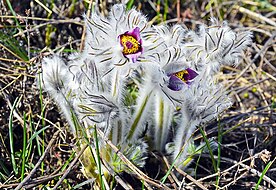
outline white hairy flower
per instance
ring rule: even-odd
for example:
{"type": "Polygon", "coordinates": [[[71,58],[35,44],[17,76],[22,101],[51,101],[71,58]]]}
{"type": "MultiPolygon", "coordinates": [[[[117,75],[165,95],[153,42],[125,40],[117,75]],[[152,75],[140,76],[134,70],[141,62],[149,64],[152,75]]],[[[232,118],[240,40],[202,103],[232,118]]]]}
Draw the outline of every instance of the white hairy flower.
{"type": "MultiPolygon", "coordinates": [[[[119,147],[122,153],[131,161],[139,167],[144,166],[148,150],[157,150],[164,153],[168,147],[173,160],[177,158],[176,164],[185,167],[189,158],[189,152],[191,148],[196,151],[192,135],[197,126],[209,122],[230,106],[231,102],[224,89],[213,77],[222,65],[237,65],[244,50],[251,43],[251,36],[250,32],[236,33],[224,21],[221,25],[217,20],[212,19],[212,26],[201,26],[197,32],[191,31],[187,32],[181,25],[170,27],[166,25],[151,26],[143,14],[133,9],[127,11],[124,5],[119,4],[112,7],[107,18],[97,12],[93,12],[91,17],[86,19],[87,36],[85,42],[85,50],[77,55],[71,56],[66,64],[57,56],[44,59],[42,65],[42,77],[44,88],[60,106],[63,113],[75,132],[75,121],[88,133],[88,137],[93,139],[95,127],[103,131],[106,138],[119,147]]],[[[101,139],[99,145],[103,153],[103,157],[116,172],[129,171],[125,165],[111,149],[106,147],[101,139]]],[[[89,171],[89,163],[85,163],[88,169],[84,171],[89,171]]]]}
{"type": "Polygon", "coordinates": [[[69,123],[71,128],[73,132],[75,132],[75,128],[74,124],[72,120],[72,115],[73,113],[70,96],[67,96],[71,89],[72,89],[76,88],[77,84],[75,83],[73,79],[73,75],[70,73],[68,68],[65,64],[63,60],[59,57],[55,55],[56,56],[44,58],[42,62],[42,71],[41,76],[43,87],[54,99],[60,107],[64,115],[69,123]]]}
{"type": "Polygon", "coordinates": [[[227,25],[227,21],[220,24],[217,20],[212,18],[211,21],[212,25],[207,27],[202,24],[197,32],[191,31],[186,36],[188,42],[184,44],[183,49],[188,60],[190,60],[194,62],[195,67],[206,72],[207,75],[216,73],[219,69],[221,65],[230,65],[230,66],[238,64],[243,51],[251,42],[251,32],[236,33],[227,25]]]}
{"type": "Polygon", "coordinates": [[[175,143],[174,141],[175,146],[173,158],[177,157],[179,152],[184,148],[184,151],[176,163],[181,163],[185,161],[187,155],[187,151],[189,145],[192,141],[192,134],[197,126],[204,124],[218,117],[219,114],[232,105],[232,103],[226,92],[221,85],[216,84],[212,77],[206,77],[202,74],[196,78],[194,82],[186,92],[185,95],[185,101],[180,108],[181,117],[177,119],[178,126],[183,126],[183,128],[178,128],[176,134],[175,143]]]}
{"type": "Polygon", "coordinates": [[[130,72],[132,68],[136,68],[140,63],[143,60],[147,59],[147,56],[152,54],[162,43],[159,44],[158,35],[148,23],[146,17],[139,12],[133,9],[127,11],[124,5],[120,4],[113,6],[107,18],[101,15],[97,12],[93,13],[91,17],[86,19],[87,26],[86,53],[89,57],[95,61],[101,77],[105,77],[108,73],[113,72],[120,71],[120,75],[126,76],[130,72]]]}

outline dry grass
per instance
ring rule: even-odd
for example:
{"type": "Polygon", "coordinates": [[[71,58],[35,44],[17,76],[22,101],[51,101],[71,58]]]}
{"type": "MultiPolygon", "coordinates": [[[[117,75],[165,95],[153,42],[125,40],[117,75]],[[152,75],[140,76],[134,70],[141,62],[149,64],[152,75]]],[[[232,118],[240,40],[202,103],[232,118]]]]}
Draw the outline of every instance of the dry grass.
{"type": "MultiPolygon", "coordinates": [[[[226,83],[235,103],[232,108],[225,112],[218,121],[215,121],[204,128],[206,135],[219,143],[220,150],[214,152],[218,164],[218,172],[214,172],[209,154],[203,154],[194,160],[188,171],[184,172],[173,167],[174,172],[170,174],[164,184],[159,181],[164,174],[148,164],[142,171],[129,164],[137,175],[130,176],[126,174],[121,175],[110,172],[116,180],[113,185],[116,189],[187,189],[276,189],[276,165],[275,161],[276,151],[276,64],[276,5],[271,1],[250,0],[246,1],[204,1],[156,1],[144,0],[139,3],[134,1],[135,6],[149,16],[152,22],[161,22],[174,23],[178,22],[194,29],[199,22],[207,23],[210,16],[228,20],[230,26],[236,30],[251,30],[254,34],[253,43],[244,56],[240,65],[236,68],[225,67],[221,72],[225,74],[219,78],[226,83]],[[259,179],[263,180],[258,184],[259,179]]],[[[55,188],[64,189],[71,189],[75,187],[82,189],[91,189],[94,183],[93,179],[86,180],[80,170],[80,165],[73,149],[75,141],[67,130],[68,126],[47,94],[41,93],[35,79],[41,58],[52,53],[60,53],[65,56],[69,53],[82,50],[84,37],[82,15],[85,11],[89,15],[91,11],[91,1],[61,0],[52,1],[29,0],[16,1],[0,0],[0,151],[0,189],[30,188],[41,189],[55,188]]],[[[158,162],[156,166],[163,165],[170,169],[165,156],[153,152],[151,156],[157,158],[158,162]]],[[[100,8],[104,14],[110,5],[105,1],[101,1],[100,8]]],[[[199,144],[203,139],[200,133],[196,131],[195,136],[199,144]]],[[[117,148],[107,141],[113,149],[117,148]]]]}

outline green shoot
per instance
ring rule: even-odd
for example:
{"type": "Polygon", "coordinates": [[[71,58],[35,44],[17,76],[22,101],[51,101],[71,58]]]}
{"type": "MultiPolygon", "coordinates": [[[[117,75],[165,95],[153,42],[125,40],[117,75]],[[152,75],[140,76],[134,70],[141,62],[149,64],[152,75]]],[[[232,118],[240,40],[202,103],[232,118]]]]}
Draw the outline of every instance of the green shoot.
{"type": "Polygon", "coordinates": [[[96,126],[94,126],[95,130],[94,128],[94,133],[95,143],[97,156],[98,162],[97,162],[100,180],[101,185],[101,189],[104,190],[105,190],[105,187],[102,176],[101,161],[99,149],[99,146],[98,139],[96,126]]]}
{"type": "Polygon", "coordinates": [[[6,0],[6,2],[12,14],[15,18],[14,19],[18,28],[22,30],[22,29],[18,20],[16,17],[17,15],[12,6],[10,0],[6,0]]]}
{"type": "Polygon", "coordinates": [[[212,162],[213,167],[215,172],[217,172],[217,166],[214,156],[213,151],[212,151],[210,143],[208,139],[205,134],[204,129],[203,131],[202,126],[199,127],[199,128],[205,142],[209,151],[209,152],[212,162]]]}
{"type": "Polygon", "coordinates": [[[16,98],[14,104],[13,103],[12,108],[10,112],[9,121],[9,134],[10,146],[11,158],[11,162],[13,170],[16,175],[18,174],[18,168],[16,164],[15,157],[14,147],[13,130],[13,113],[17,105],[20,101],[22,97],[22,96],[16,98]]]}
{"type": "Polygon", "coordinates": [[[19,44],[18,40],[14,39],[16,38],[11,37],[3,32],[1,30],[0,33],[0,47],[2,47],[6,50],[12,54],[17,58],[20,60],[24,61],[28,61],[29,59],[26,50],[22,48],[19,44]]]}
{"type": "MultiPolygon", "coordinates": [[[[43,129],[45,127],[45,123],[44,116],[45,109],[46,107],[44,105],[43,101],[42,88],[41,75],[38,75],[39,79],[39,93],[40,105],[41,111],[42,125],[43,129]]],[[[45,143],[44,139],[45,135],[44,130],[42,130],[42,142],[41,151],[40,149],[40,144],[38,138],[36,138],[37,142],[37,144],[40,155],[42,155],[42,153],[40,152],[44,152],[44,150],[45,146],[44,148],[45,143]]],[[[41,169],[43,175],[44,169],[44,162],[41,163],[41,169]]]]}
{"type": "Polygon", "coordinates": [[[163,3],[165,3],[164,10],[163,21],[166,21],[167,20],[168,6],[168,0],[164,0],[166,1],[163,3]]]}
{"type": "Polygon", "coordinates": [[[129,0],[126,7],[128,9],[126,10],[130,10],[133,6],[134,2],[134,0],[129,0]]]}
{"type": "Polygon", "coordinates": [[[191,139],[193,136],[194,135],[191,135],[185,144],[184,144],[174,160],[173,161],[169,169],[163,178],[160,180],[163,185],[170,174],[173,168],[176,164],[177,159],[180,157],[184,150],[185,146],[189,145],[187,144],[191,139]]]}
{"type": "Polygon", "coordinates": [[[24,111],[24,119],[23,134],[23,141],[22,156],[22,160],[21,175],[21,181],[23,181],[24,177],[25,170],[26,158],[26,154],[27,150],[26,149],[27,145],[26,147],[27,141],[27,136],[26,121],[26,115],[24,111]]]}
{"type": "MultiPolygon", "coordinates": [[[[218,151],[217,164],[216,168],[219,170],[220,166],[221,156],[221,148],[223,133],[222,134],[223,128],[223,126],[221,124],[219,119],[218,118],[219,123],[218,121],[218,149],[217,149],[218,151]]],[[[218,188],[219,182],[219,174],[216,179],[216,185],[218,188]]]]}
{"type": "Polygon", "coordinates": [[[266,173],[274,162],[275,162],[276,158],[276,156],[274,159],[267,164],[260,177],[258,181],[256,187],[255,185],[255,190],[257,190],[266,173]]]}
{"type": "Polygon", "coordinates": [[[74,158],[75,157],[75,153],[77,152],[73,151],[69,158],[64,164],[61,169],[61,171],[64,171],[66,168],[74,158]]]}
{"type": "Polygon", "coordinates": [[[159,0],[157,2],[157,6],[156,10],[157,8],[156,12],[157,10],[157,15],[156,15],[159,23],[160,22],[161,22],[160,8],[161,1],[159,0]]]}
{"type": "Polygon", "coordinates": [[[3,171],[5,173],[0,172],[0,178],[4,181],[6,181],[8,177],[6,176],[9,176],[9,172],[4,163],[0,160],[0,167],[3,171]]]}

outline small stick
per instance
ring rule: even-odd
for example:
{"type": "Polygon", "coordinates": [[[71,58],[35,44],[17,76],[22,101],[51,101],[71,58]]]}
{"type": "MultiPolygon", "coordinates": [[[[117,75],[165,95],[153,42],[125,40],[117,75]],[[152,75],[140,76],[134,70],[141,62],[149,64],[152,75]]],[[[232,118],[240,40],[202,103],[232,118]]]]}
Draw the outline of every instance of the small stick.
{"type": "MultiPolygon", "coordinates": [[[[53,24],[74,24],[78,25],[83,26],[83,22],[78,21],[75,19],[69,19],[67,20],[56,20],[44,23],[37,25],[32,28],[28,29],[28,32],[30,32],[30,33],[42,27],[53,24]]],[[[22,35],[26,33],[27,33],[27,30],[25,30],[18,32],[19,33],[13,35],[14,38],[22,35]]]]}
{"type": "Polygon", "coordinates": [[[88,146],[88,144],[86,144],[81,150],[75,158],[70,164],[68,168],[66,170],[62,176],[53,188],[53,190],[56,190],[61,183],[62,183],[65,178],[69,173],[73,167],[79,159],[80,155],[81,156],[88,146]]]}
{"type": "MultiPolygon", "coordinates": [[[[222,174],[222,175],[227,173],[232,169],[240,166],[244,168],[248,171],[260,177],[262,174],[262,173],[255,169],[243,163],[249,160],[258,158],[259,157],[263,154],[266,154],[266,150],[264,150],[252,156],[240,161],[239,162],[228,158],[222,157],[220,158],[223,160],[234,164],[234,165],[220,173],[222,174]]],[[[265,175],[264,174],[263,180],[271,184],[275,187],[276,187],[276,182],[272,180],[272,179],[265,175]]],[[[206,179],[217,176],[219,174],[217,173],[211,175],[197,180],[197,182],[206,180],[206,179]]],[[[193,182],[192,182],[188,184],[188,186],[192,184],[193,182]]],[[[236,180],[237,182],[237,179],[241,179],[240,178],[239,176],[236,180]]],[[[217,158],[217,156],[214,157],[217,158]]]]}
{"type": "Polygon", "coordinates": [[[177,169],[175,170],[184,176],[185,177],[186,177],[200,188],[204,190],[208,190],[208,189],[195,179],[191,176],[189,175],[185,172],[175,167],[173,168],[177,169]]]}
{"type": "Polygon", "coordinates": [[[251,63],[247,65],[247,67],[243,69],[243,70],[236,78],[232,83],[229,83],[231,84],[227,86],[225,90],[229,90],[232,85],[236,83],[236,82],[241,76],[245,74],[247,70],[251,67],[260,55],[265,52],[265,51],[272,42],[275,36],[276,36],[276,32],[275,31],[272,35],[267,41],[262,48],[254,57],[251,61],[251,63]]]}
{"type": "MultiPolygon", "coordinates": [[[[176,176],[175,176],[173,172],[171,172],[169,176],[173,177],[172,178],[171,180],[175,180],[170,182],[175,183],[179,186],[181,186],[180,182],[179,181],[176,176]]],[[[164,156],[162,156],[163,159],[167,167],[167,169],[171,168],[171,167],[166,157],[164,156]]],[[[175,189],[177,189],[176,187],[175,189]]]]}
{"type": "Polygon", "coordinates": [[[140,170],[124,156],[122,152],[108,139],[104,136],[104,134],[101,130],[97,129],[97,132],[100,136],[105,142],[107,144],[111,147],[125,164],[136,174],[138,178],[155,186],[155,187],[162,188],[164,190],[170,190],[170,188],[163,184],[158,181],[154,180],[149,177],[144,173],[140,170]]]}
{"type": "Polygon", "coordinates": [[[105,167],[112,176],[114,176],[114,177],[119,184],[125,189],[131,190],[135,190],[127,183],[118,175],[117,174],[109,165],[105,160],[102,160],[103,163],[105,167]]]}
{"type": "Polygon", "coordinates": [[[40,158],[35,166],[29,174],[15,189],[16,190],[18,190],[22,188],[26,182],[28,182],[32,176],[33,176],[40,165],[41,163],[44,159],[46,155],[46,154],[52,146],[52,145],[58,136],[59,132],[60,131],[56,131],[53,136],[46,148],[43,154],[40,158]]]}
{"type": "Polygon", "coordinates": [[[46,6],[38,0],[33,0],[40,5],[42,7],[51,15],[52,14],[52,10],[51,10],[46,6]]]}
{"type": "MultiPolygon", "coordinates": [[[[250,172],[258,176],[259,178],[262,174],[262,173],[255,169],[245,164],[241,163],[240,164],[241,166],[245,168],[250,172]]],[[[276,188],[276,182],[272,180],[272,179],[265,175],[263,176],[263,180],[273,185],[274,188],[276,188]]]]}
{"type": "MultiPolygon", "coordinates": [[[[83,30],[81,38],[80,51],[82,51],[84,47],[85,40],[86,34],[86,24],[83,25],[83,30]]],[[[86,15],[89,20],[91,13],[91,12],[93,1],[94,0],[90,0],[88,10],[86,15]]]]}
{"type": "Polygon", "coordinates": [[[262,15],[249,10],[244,8],[237,5],[236,5],[233,7],[242,13],[246,14],[252,17],[265,22],[271,25],[276,27],[276,22],[275,22],[272,20],[264,16],[262,16],[262,15]]]}
{"type": "MultiPolygon", "coordinates": [[[[53,174],[52,176],[52,174],[48,176],[45,176],[32,179],[31,181],[24,186],[24,188],[28,189],[32,187],[34,187],[42,183],[52,180],[52,179],[60,176],[64,173],[60,173],[56,174],[53,174]]],[[[20,184],[18,183],[11,183],[13,184],[8,184],[0,185],[0,189],[2,188],[6,188],[10,189],[14,187],[16,187],[20,184]]]]}
{"type": "Polygon", "coordinates": [[[177,18],[179,24],[181,22],[180,13],[180,0],[177,0],[177,18]]]}

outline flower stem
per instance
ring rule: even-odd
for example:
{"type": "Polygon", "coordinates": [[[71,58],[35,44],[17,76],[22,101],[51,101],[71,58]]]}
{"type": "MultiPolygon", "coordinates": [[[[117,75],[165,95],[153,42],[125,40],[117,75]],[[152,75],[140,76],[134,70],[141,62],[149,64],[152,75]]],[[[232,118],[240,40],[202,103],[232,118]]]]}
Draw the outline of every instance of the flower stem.
{"type": "Polygon", "coordinates": [[[133,123],[131,126],[129,133],[127,137],[127,139],[131,139],[135,133],[139,123],[140,123],[141,119],[147,105],[149,99],[152,93],[152,91],[150,91],[150,93],[145,96],[140,106],[139,107],[139,111],[137,113],[133,123]]]}

